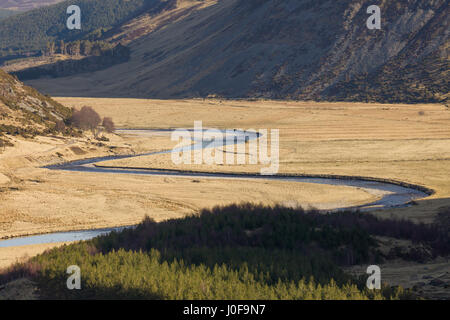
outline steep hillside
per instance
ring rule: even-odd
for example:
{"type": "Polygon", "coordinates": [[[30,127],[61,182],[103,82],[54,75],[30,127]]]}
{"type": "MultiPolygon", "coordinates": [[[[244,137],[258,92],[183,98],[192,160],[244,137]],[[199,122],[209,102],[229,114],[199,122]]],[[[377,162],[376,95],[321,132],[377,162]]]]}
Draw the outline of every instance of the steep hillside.
{"type": "Polygon", "coordinates": [[[450,31],[448,18],[449,10],[448,2],[437,10],[428,12],[429,19],[422,28],[415,30],[409,34],[401,50],[384,64],[368,75],[368,80],[364,74],[356,76],[352,79],[347,79],[339,83],[326,94],[330,97],[334,97],[341,100],[353,100],[357,98],[369,101],[376,96],[378,101],[409,102],[432,101],[448,103],[449,99],[449,82],[450,76],[449,43],[448,39],[450,31]]]}
{"type": "Polygon", "coordinates": [[[30,83],[46,92],[56,95],[84,96],[176,98],[214,95],[232,98],[266,98],[332,100],[349,100],[395,102],[446,102],[448,98],[448,76],[449,64],[448,43],[449,29],[447,17],[450,9],[448,0],[419,0],[385,1],[380,4],[382,15],[382,30],[369,30],[366,26],[367,8],[374,1],[364,0],[233,0],[209,1],[207,6],[201,1],[186,1],[177,1],[177,5],[151,14],[147,11],[118,27],[111,28],[104,36],[113,41],[125,39],[132,51],[130,61],[105,70],[66,78],[34,80],[30,83]]]}
{"type": "Polygon", "coordinates": [[[0,147],[9,144],[8,139],[6,135],[19,135],[25,137],[31,137],[38,134],[43,135],[62,130],[62,127],[58,127],[57,124],[66,119],[71,115],[71,110],[65,107],[48,97],[41,94],[34,89],[25,85],[13,77],[0,70],[0,147]]]}
{"type": "Polygon", "coordinates": [[[81,5],[86,5],[83,32],[76,36],[63,30],[63,20],[56,25],[50,19],[65,3],[29,12],[40,21],[38,34],[32,42],[18,43],[33,34],[21,28],[12,27],[13,17],[0,22],[0,28],[9,40],[3,42],[3,50],[29,50],[43,46],[42,39],[77,38],[95,37],[114,43],[120,42],[129,46],[132,52],[130,61],[101,71],[63,78],[34,80],[28,83],[54,95],[86,96],[176,98],[214,95],[232,98],[255,98],[377,101],[384,102],[448,102],[449,34],[448,16],[450,9],[449,0],[417,0],[385,1],[380,4],[382,15],[382,30],[369,30],[366,26],[367,8],[374,1],[364,0],[239,0],[198,1],[192,0],[137,0],[123,1],[117,0],[93,1],[81,0],[81,5]],[[20,35],[13,34],[16,28],[20,35]]]}

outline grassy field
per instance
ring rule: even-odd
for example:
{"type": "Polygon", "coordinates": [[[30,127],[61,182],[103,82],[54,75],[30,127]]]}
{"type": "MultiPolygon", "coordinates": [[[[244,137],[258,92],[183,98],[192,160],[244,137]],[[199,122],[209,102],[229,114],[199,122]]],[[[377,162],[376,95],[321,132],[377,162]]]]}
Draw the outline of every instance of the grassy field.
{"type": "MultiPolygon", "coordinates": [[[[193,127],[194,121],[202,119],[204,127],[220,128],[265,129],[280,129],[280,173],[356,175],[398,180],[425,186],[434,190],[435,194],[411,208],[391,210],[382,214],[405,217],[418,221],[431,222],[434,215],[443,207],[450,206],[450,110],[442,105],[399,105],[352,103],[326,103],[271,101],[171,100],[58,98],[59,102],[69,106],[92,105],[101,115],[113,117],[119,127],[158,128],[193,127]]],[[[259,172],[261,165],[222,165],[218,166],[200,165],[173,165],[169,154],[165,155],[119,160],[101,164],[111,166],[125,166],[149,168],[166,168],[205,171],[234,172],[259,172]]],[[[167,138],[166,150],[172,148],[176,143],[167,138]]]]}
{"type": "Polygon", "coordinates": [[[39,167],[48,164],[106,155],[137,153],[164,150],[171,146],[169,133],[144,138],[112,135],[107,135],[110,141],[97,145],[87,138],[71,138],[39,137],[32,141],[15,138],[13,147],[0,154],[0,198],[2,205],[0,219],[0,238],[4,238],[50,232],[108,227],[135,224],[140,222],[151,208],[151,217],[157,221],[184,216],[199,209],[245,201],[261,202],[269,205],[279,203],[317,207],[323,209],[356,205],[374,201],[378,196],[359,189],[342,186],[324,186],[302,183],[293,183],[277,181],[265,182],[246,180],[233,181],[233,187],[226,181],[219,179],[204,179],[123,175],[82,173],[46,170],[39,167]]]}
{"type": "Polygon", "coordinates": [[[48,244],[24,245],[24,246],[0,248],[0,270],[4,269],[11,265],[11,263],[22,263],[26,261],[31,257],[41,254],[47,250],[66,244],[64,243],[50,243],[48,244]]]}
{"type": "MultiPolygon", "coordinates": [[[[119,128],[192,128],[195,120],[202,120],[204,127],[228,129],[280,129],[280,173],[354,175],[399,180],[428,187],[436,193],[410,207],[374,212],[377,216],[385,218],[406,218],[418,222],[432,223],[437,212],[450,205],[450,111],[442,105],[395,105],[262,101],[180,100],[175,101],[120,99],[57,98],[58,102],[70,107],[92,106],[103,116],[112,117],[119,128]]],[[[99,174],[52,171],[39,168],[47,164],[106,155],[138,153],[170,149],[177,143],[170,140],[170,133],[158,133],[147,137],[107,134],[109,141],[97,144],[90,138],[39,137],[32,141],[14,137],[14,146],[0,154],[0,200],[2,204],[0,219],[0,238],[31,234],[79,229],[87,229],[136,224],[146,215],[157,221],[183,217],[204,208],[248,201],[272,205],[277,204],[311,206],[325,209],[367,203],[378,197],[356,188],[270,181],[233,180],[232,185],[227,180],[108,174],[99,174]]],[[[259,172],[261,165],[221,165],[175,166],[167,155],[108,161],[100,165],[192,170],[218,172],[259,172]]],[[[0,249],[1,267],[34,255],[55,245],[0,249]]],[[[405,266],[411,275],[416,274],[423,265],[405,266]]],[[[437,261],[436,274],[440,272],[443,261],[437,261]]],[[[392,279],[396,279],[394,267],[392,279]]]]}
{"type": "MultiPolygon", "coordinates": [[[[418,201],[416,206],[379,212],[382,217],[403,217],[422,222],[431,222],[436,212],[450,204],[450,111],[439,105],[400,105],[259,101],[183,100],[175,101],[121,99],[56,98],[67,107],[93,106],[102,116],[112,117],[118,127],[139,128],[161,128],[192,127],[195,120],[203,120],[203,127],[255,129],[280,129],[280,173],[356,175],[393,179],[426,186],[436,191],[431,197],[418,201]]],[[[233,189],[228,182],[217,179],[201,179],[112,175],[106,174],[104,179],[99,179],[97,174],[50,171],[39,167],[46,164],[120,153],[138,153],[171,149],[175,144],[166,133],[144,138],[128,136],[107,135],[110,141],[100,145],[94,145],[85,138],[39,138],[35,141],[15,140],[15,146],[0,154],[0,197],[2,204],[0,223],[0,238],[54,231],[108,227],[138,223],[150,208],[156,221],[183,216],[201,208],[243,201],[261,202],[267,204],[281,203],[328,208],[360,204],[374,200],[377,196],[355,188],[284,182],[233,181],[233,189]]],[[[175,166],[168,155],[162,155],[111,161],[101,165],[231,172],[259,172],[260,165],[229,165],[211,166],[207,165],[175,166]]]]}

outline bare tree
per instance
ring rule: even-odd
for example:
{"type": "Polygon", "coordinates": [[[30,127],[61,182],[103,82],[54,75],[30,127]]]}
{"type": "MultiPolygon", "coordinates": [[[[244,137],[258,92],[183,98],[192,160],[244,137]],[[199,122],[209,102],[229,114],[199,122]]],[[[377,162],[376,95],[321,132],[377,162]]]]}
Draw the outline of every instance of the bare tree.
{"type": "Polygon", "coordinates": [[[97,112],[93,108],[88,106],[84,106],[81,110],[74,110],[70,121],[72,125],[83,130],[91,130],[96,138],[98,134],[98,127],[101,122],[101,118],[97,112]]]}
{"type": "Polygon", "coordinates": [[[112,119],[113,118],[107,117],[106,116],[103,120],[102,125],[108,133],[111,133],[115,131],[115,125],[112,119]]]}

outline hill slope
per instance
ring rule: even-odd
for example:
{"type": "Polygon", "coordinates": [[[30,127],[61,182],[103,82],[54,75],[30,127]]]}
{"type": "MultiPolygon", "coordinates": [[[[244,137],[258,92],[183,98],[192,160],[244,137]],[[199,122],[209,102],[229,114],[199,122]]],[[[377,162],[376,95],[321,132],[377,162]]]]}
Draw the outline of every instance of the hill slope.
{"type": "Polygon", "coordinates": [[[11,10],[29,10],[43,6],[54,4],[62,1],[64,0],[0,0],[0,8],[11,10]]]}
{"type": "Polygon", "coordinates": [[[17,13],[16,11],[3,9],[0,8],[0,19],[4,19],[5,18],[13,15],[17,13]]]}
{"type": "Polygon", "coordinates": [[[104,32],[129,20],[145,11],[161,10],[175,1],[173,0],[92,0],[80,0],[76,3],[81,8],[82,20],[81,30],[68,30],[66,24],[69,15],[66,14],[67,6],[74,4],[70,1],[64,1],[54,5],[43,7],[0,20],[0,57],[37,54],[46,48],[47,42],[71,41],[83,39],[97,40],[101,38],[104,32]]]}
{"type": "Polygon", "coordinates": [[[48,97],[41,94],[34,89],[25,85],[13,77],[0,70],[0,147],[8,143],[8,139],[5,135],[20,135],[26,137],[33,136],[39,134],[48,134],[56,131],[56,122],[67,119],[71,114],[71,110],[65,107],[48,97]]]}
{"type": "MultiPolygon", "coordinates": [[[[366,28],[367,7],[373,3],[367,0],[345,0],[337,2],[332,0],[222,0],[205,7],[198,7],[180,14],[173,7],[143,18],[139,15],[126,24],[112,29],[111,39],[127,26],[132,25],[138,35],[129,44],[132,51],[131,59],[128,63],[114,66],[106,70],[73,77],[30,81],[33,85],[54,95],[124,97],[178,98],[217,95],[232,98],[246,98],[250,97],[328,100],[350,100],[392,102],[445,102],[448,98],[448,73],[449,67],[448,40],[449,30],[447,17],[450,9],[446,0],[386,2],[380,5],[382,12],[382,30],[370,30],[366,28]],[[142,29],[151,24],[153,28],[142,29]]],[[[178,1],[178,9],[184,5],[194,1],[178,1]]]]}
{"type": "Polygon", "coordinates": [[[22,13],[26,11],[38,8],[44,6],[55,4],[65,0],[0,0],[0,20],[9,17],[22,13]]]}

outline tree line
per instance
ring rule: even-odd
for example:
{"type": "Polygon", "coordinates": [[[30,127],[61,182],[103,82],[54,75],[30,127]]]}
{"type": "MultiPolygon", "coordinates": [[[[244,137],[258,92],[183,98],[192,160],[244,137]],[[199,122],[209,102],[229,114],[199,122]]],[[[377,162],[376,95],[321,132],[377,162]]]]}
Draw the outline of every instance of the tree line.
{"type": "Polygon", "coordinates": [[[45,48],[40,51],[43,56],[52,56],[56,54],[68,55],[75,56],[91,56],[89,55],[97,56],[101,56],[105,52],[115,47],[111,43],[104,41],[78,40],[71,42],[65,43],[64,39],[58,42],[54,41],[48,41],[45,48]]]}
{"type": "MultiPolygon", "coordinates": [[[[79,40],[88,40],[92,41],[101,40],[108,31],[131,19],[140,13],[157,8],[162,11],[171,1],[167,2],[160,0],[78,0],[77,5],[81,8],[82,16],[82,30],[68,30],[66,24],[67,17],[66,8],[73,3],[66,1],[53,5],[43,7],[6,18],[0,20],[0,57],[34,55],[47,50],[48,43],[54,43],[53,49],[57,50],[61,40],[69,43],[79,40]]],[[[75,42],[72,49],[77,53],[77,46],[75,42]]]]}
{"type": "Polygon", "coordinates": [[[415,298],[414,292],[384,285],[381,290],[369,291],[365,285],[366,278],[356,278],[345,273],[341,267],[356,264],[377,264],[394,257],[385,256],[378,248],[377,235],[386,235],[399,239],[408,239],[436,249],[436,254],[449,254],[448,229],[433,225],[420,225],[405,221],[378,218],[368,213],[348,212],[324,214],[312,210],[308,211],[277,206],[264,206],[247,203],[199,211],[191,216],[157,223],[148,217],[135,228],[112,233],[92,240],[55,249],[21,264],[16,265],[0,275],[0,283],[25,276],[37,282],[43,297],[53,299],[400,299],[415,298]],[[66,267],[75,264],[83,270],[84,290],[66,290],[66,267]]]}

